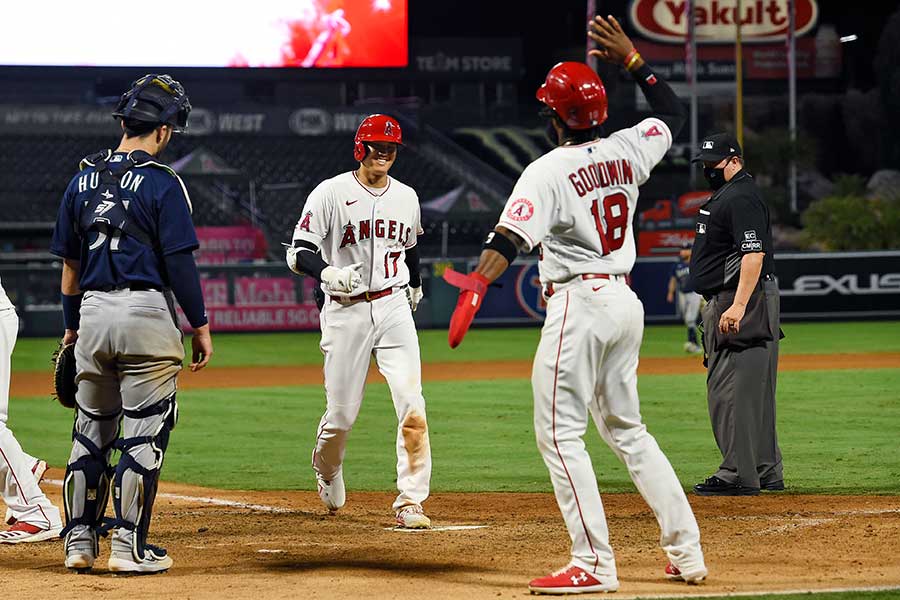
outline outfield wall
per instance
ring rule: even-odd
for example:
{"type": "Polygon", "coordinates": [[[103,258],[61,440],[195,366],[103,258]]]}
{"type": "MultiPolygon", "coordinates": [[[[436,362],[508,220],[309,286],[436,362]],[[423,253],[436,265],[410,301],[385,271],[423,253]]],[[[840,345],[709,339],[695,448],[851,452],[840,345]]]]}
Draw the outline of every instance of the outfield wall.
{"type": "MultiPolygon", "coordinates": [[[[785,319],[900,318],[900,251],[886,252],[776,254],[776,266],[782,298],[782,313],[785,319]]],[[[288,331],[317,330],[318,312],[312,298],[313,282],[308,278],[295,277],[281,262],[206,266],[200,267],[209,315],[213,331],[288,331]]],[[[61,308],[58,299],[59,265],[20,266],[0,267],[1,282],[19,311],[22,336],[56,336],[62,332],[61,308]]],[[[490,290],[475,321],[477,325],[537,325],[543,321],[545,305],[539,289],[537,259],[518,259],[490,290]]],[[[424,260],[421,270],[426,295],[415,316],[419,328],[446,327],[459,295],[456,289],[446,284],[440,276],[448,266],[463,272],[471,269],[478,260],[474,257],[442,260],[424,260]]],[[[667,257],[638,258],[632,273],[632,286],[644,304],[647,322],[678,323],[673,305],[666,302],[667,283],[674,259],[667,257]]]]}

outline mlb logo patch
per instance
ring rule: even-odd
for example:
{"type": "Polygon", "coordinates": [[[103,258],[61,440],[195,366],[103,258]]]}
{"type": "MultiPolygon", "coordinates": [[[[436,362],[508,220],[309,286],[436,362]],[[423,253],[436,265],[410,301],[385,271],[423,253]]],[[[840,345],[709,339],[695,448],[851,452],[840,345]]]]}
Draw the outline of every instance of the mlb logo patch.
{"type": "Polygon", "coordinates": [[[706,232],[706,225],[707,224],[698,222],[697,225],[696,230],[697,234],[705,234],[706,232]]]}
{"type": "Polygon", "coordinates": [[[702,149],[704,150],[709,149],[713,149],[714,147],[714,142],[712,141],[703,141],[702,145],[702,149]]]}

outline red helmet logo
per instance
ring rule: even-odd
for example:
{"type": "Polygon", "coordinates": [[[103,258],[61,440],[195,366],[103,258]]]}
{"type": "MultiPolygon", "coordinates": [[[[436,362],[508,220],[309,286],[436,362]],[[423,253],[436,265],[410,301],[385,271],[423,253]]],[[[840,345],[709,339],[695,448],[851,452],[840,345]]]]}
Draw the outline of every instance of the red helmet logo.
{"type": "Polygon", "coordinates": [[[402,145],[402,132],[398,121],[392,117],[382,114],[374,114],[365,118],[360,125],[356,133],[354,141],[354,158],[358,161],[363,161],[367,153],[365,142],[373,141],[390,142],[402,145]]]}
{"type": "Polygon", "coordinates": [[[551,108],[570,129],[587,129],[598,126],[606,120],[608,101],[604,86],[596,72],[583,62],[561,62],[554,66],[549,72],[544,82],[536,93],[536,98],[551,108]]]}

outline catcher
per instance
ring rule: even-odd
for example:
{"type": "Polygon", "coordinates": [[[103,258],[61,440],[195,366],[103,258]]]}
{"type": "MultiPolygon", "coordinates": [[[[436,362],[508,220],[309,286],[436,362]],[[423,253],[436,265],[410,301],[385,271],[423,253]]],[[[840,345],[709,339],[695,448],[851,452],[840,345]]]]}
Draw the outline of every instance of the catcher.
{"type": "MultiPolygon", "coordinates": [[[[77,373],[76,412],[72,448],[63,485],[66,518],[65,535],[65,567],[79,571],[90,570],[99,554],[98,536],[113,528],[108,568],[113,572],[152,573],[168,570],[174,562],[165,550],[147,542],[158,481],[171,432],[177,423],[176,378],[185,355],[174,305],[173,292],[194,330],[192,372],[205,367],[213,351],[193,250],[199,246],[191,218],[191,204],[183,182],[170,168],[156,160],[176,131],[184,130],[191,107],[182,85],[167,75],[149,74],[137,80],[121,98],[113,116],[119,120],[124,134],[117,149],[103,151],[82,160],[80,172],[72,179],[61,202],[50,251],[64,260],[61,285],[65,327],[64,346],[77,341],[74,352],[77,373]],[[115,521],[102,523],[113,484],[115,521]],[[108,462],[112,448],[122,451],[114,471],[108,462]]],[[[68,348],[61,353],[59,375],[71,370],[68,348]]],[[[72,399],[64,384],[59,394],[64,404],[72,399]]]]}

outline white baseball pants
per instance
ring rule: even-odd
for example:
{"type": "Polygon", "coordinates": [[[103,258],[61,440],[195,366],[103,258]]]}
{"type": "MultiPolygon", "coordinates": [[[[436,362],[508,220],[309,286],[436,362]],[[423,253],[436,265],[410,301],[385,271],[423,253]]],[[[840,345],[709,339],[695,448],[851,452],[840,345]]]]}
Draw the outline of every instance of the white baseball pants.
{"type": "Polygon", "coordinates": [[[11,363],[11,355],[16,341],[18,330],[18,316],[13,308],[0,310],[0,481],[2,485],[0,489],[4,500],[17,520],[46,529],[62,526],[59,509],[51,503],[41,490],[31,471],[38,459],[27,454],[22,448],[7,425],[11,363]]]}
{"type": "Polygon", "coordinates": [[[596,279],[584,281],[579,278],[558,288],[548,303],[546,318],[533,366],[534,420],[537,443],[550,474],[555,494],[572,541],[572,563],[598,576],[617,577],[613,551],[609,544],[607,524],[594,470],[583,440],[590,413],[603,440],[625,465],[634,484],[653,511],[661,529],[660,545],[674,564],[684,571],[703,565],[699,528],[684,492],[668,460],[641,421],[637,384],[638,357],[643,333],[643,306],[622,278],[610,281],[596,279]]]}
{"type": "Polygon", "coordinates": [[[395,288],[394,294],[371,301],[343,305],[328,299],[319,316],[322,334],[320,347],[324,355],[326,410],[320,422],[312,461],[314,470],[328,481],[341,470],[348,435],[359,413],[364,394],[366,378],[372,356],[389,386],[398,420],[396,444],[397,458],[397,487],[400,492],[393,505],[396,510],[408,505],[420,505],[429,495],[431,458],[424,399],[422,393],[420,351],[413,317],[403,288],[395,288]]]}

